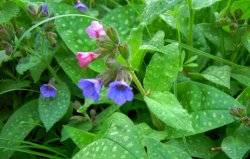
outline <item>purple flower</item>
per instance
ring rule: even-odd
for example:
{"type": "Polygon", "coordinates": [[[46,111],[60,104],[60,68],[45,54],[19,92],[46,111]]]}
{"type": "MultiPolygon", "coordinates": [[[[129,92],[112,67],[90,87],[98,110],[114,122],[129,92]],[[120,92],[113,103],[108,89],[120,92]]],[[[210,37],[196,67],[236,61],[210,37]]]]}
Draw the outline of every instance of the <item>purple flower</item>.
{"type": "Polygon", "coordinates": [[[106,33],[104,29],[102,24],[97,21],[92,21],[90,26],[86,29],[86,31],[90,38],[94,39],[99,38],[105,35],[106,35],[106,33]]]}
{"type": "Polygon", "coordinates": [[[79,10],[84,11],[84,12],[88,10],[88,7],[83,4],[80,0],[78,0],[76,6],[75,4],[75,8],[77,8],[79,10]]]}
{"type": "Polygon", "coordinates": [[[87,98],[92,98],[95,102],[98,101],[100,94],[101,89],[103,84],[101,80],[97,78],[95,79],[81,79],[78,84],[78,87],[82,89],[83,89],[83,96],[85,96],[87,98]]]}
{"type": "Polygon", "coordinates": [[[53,85],[49,83],[50,84],[44,84],[40,87],[40,91],[43,97],[47,98],[51,97],[55,97],[56,95],[56,89],[53,85]]]}
{"type": "Polygon", "coordinates": [[[132,101],[134,96],[132,90],[132,88],[131,87],[127,85],[128,84],[122,81],[114,81],[109,84],[108,97],[114,101],[117,105],[121,105],[125,103],[127,101],[132,101]]]}
{"type": "Polygon", "coordinates": [[[44,16],[48,16],[48,6],[45,4],[43,4],[42,7],[42,12],[46,15],[44,16]]]}

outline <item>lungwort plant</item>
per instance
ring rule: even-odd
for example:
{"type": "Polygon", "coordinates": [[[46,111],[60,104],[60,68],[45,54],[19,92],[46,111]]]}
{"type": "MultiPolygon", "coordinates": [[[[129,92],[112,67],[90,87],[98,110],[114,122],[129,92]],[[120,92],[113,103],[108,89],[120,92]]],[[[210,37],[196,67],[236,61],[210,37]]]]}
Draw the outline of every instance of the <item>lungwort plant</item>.
{"type": "Polygon", "coordinates": [[[2,0],[0,6],[0,159],[33,159],[37,158],[70,159],[190,159],[194,158],[207,159],[242,159],[249,158],[250,144],[250,0],[98,0],[2,0]]]}

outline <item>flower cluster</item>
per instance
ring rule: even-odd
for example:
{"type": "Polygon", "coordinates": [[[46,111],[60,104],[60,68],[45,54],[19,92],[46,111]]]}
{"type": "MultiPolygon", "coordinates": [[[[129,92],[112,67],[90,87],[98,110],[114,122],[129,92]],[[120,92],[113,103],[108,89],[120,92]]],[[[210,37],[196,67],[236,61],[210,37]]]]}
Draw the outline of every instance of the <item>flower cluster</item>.
{"type": "Polygon", "coordinates": [[[78,84],[78,87],[83,90],[83,95],[84,97],[93,99],[95,102],[98,101],[102,87],[105,86],[109,87],[108,89],[107,96],[112,100],[118,105],[122,105],[127,101],[132,101],[134,96],[131,88],[128,84],[131,80],[130,74],[125,67],[120,64],[116,59],[116,55],[119,53],[123,58],[127,59],[129,54],[127,45],[120,44],[119,36],[114,28],[110,27],[105,30],[103,26],[100,22],[96,21],[92,21],[90,26],[86,29],[86,33],[90,36],[89,37],[96,40],[99,47],[96,51],[90,52],[78,52],[76,56],[79,63],[80,67],[87,67],[90,63],[98,58],[106,58],[106,64],[109,69],[102,73],[93,79],[81,79],[78,84]]]}

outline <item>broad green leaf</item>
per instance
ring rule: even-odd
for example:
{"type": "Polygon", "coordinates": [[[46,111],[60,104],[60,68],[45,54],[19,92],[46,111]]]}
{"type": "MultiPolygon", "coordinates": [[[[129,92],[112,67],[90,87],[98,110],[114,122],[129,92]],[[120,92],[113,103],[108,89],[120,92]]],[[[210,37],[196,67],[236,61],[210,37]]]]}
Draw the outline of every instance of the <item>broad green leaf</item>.
{"type": "Polygon", "coordinates": [[[214,83],[225,87],[230,89],[230,67],[225,65],[226,66],[212,66],[208,67],[205,71],[202,72],[203,77],[208,80],[214,83]]]}
{"type": "Polygon", "coordinates": [[[229,113],[230,108],[235,107],[242,107],[242,105],[229,95],[211,86],[194,82],[183,82],[177,85],[178,98],[182,106],[188,110],[191,115],[191,119],[194,130],[193,132],[181,131],[179,130],[169,129],[169,138],[179,137],[196,134],[208,131],[225,125],[230,123],[234,121],[234,119],[229,113]]]}
{"type": "Polygon", "coordinates": [[[60,54],[56,54],[55,57],[58,63],[64,71],[75,84],[77,84],[81,78],[91,78],[95,77],[96,73],[87,68],[81,68],[79,65],[75,55],[68,53],[64,52],[60,52],[60,54]]]}
{"type": "MultiPolygon", "coordinates": [[[[111,26],[113,26],[117,31],[120,37],[122,42],[125,42],[129,35],[130,29],[138,25],[137,18],[137,14],[133,9],[133,8],[129,6],[124,6],[126,7],[119,7],[115,9],[114,9],[104,16],[101,20],[106,27],[111,26]]],[[[134,6],[136,10],[140,10],[141,7],[139,6],[134,6]]]]}
{"type": "Polygon", "coordinates": [[[75,159],[82,159],[86,158],[91,159],[102,159],[104,158],[115,159],[119,158],[124,159],[142,159],[146,158],[146,155],[144,149],[137,131],[136,128],[128,117],[120,113],[115,113],[109,118],[108,123],[107,123],[109,127],[102,137],[94,142],[93,142],[87,146],[79,152],[72,158],[75,159]]]}
{"type": "Polygon", "coordinates": [[[11,157],[14,151],[12,149],[20,145],[22,141],[23,141],[33,128],[37,126],[40,122],[39,116],[38,114],[37,107],[38,105],[37,100],[33,100],[29,102],[20,107],[20,108],[13,113],[4,126],[0,134],[0,158],[3,159],[7,159],[11,157]]]}
{"type": "Polygon", "coordinates": [[[174,43],[166,46],[163,46],[154,51],[161,51],[161,53],[158,53],[154,54],[148,66],[147,67],[145,77],[143,82],[146,90],[151,89],[149,90],[156,91],[167,91],[171,88],[173,83],[176,79],[178,74],[179,66],[179,54],[178,45],[174,43]]]}
{"type": "Polygon", "coordinates": [[[250,103],[249,98],[250,100],[250,86],[246,88],[239,94],[238,98],[237,96],[237,101],[241,103],[241,104],[245,106],[250,105],[249,101],[250,103]]]}
{"type": "Polygon", "coordinates": [[[159,92],[154,92],[152,91],[149,96],[145,96],[144,98],[146,102],[148,107],[152,113],[156,116],[167,125],[172,127],[175,128],[179,129],[192,131],[193,130],[191,122],[190,117],[186,110],[182,108],[182,107],[174,95],[169,92],[163,92],[165,93],[159,92]]]}
{"type": "Polygon", "coordinates": [[[41,95],[40,94],[39,101],[39,115],[47,131],[58,121],[65,115],[70,105],[70,92],[68,88],[65,84],[61,83],[63,84],[58,84],[55,86],[57,90],[56,92],[56,96],[54,97],[49,98],[45,98],[41,95]]]}
{"type": "Polygon", "coordinates": [[[229,136],[223,139],[221,146],[222,150],[232,159],[239,159],[243,158],[243,156],[247,153],[250,148],[250,129],[247,127],[243,127],[237,132],[235,136],[229,136]]]}
{"type": "Polygon", "coordinates": [[[64,128],[69,136],[80,149],[85,147],[86,145],[91,143],[95,138],[95,135],[83,130],[68,126],[64,126],[64,128]]]}
{"type": "Polygon", "coordinates": [[[154,139],[158,141],[164,140],[167,135],[167,132],[163,131],[157,131],[151,128],[145,123],[141,123],[137,125],[136,126],[136,127],[139,133],[142,138],[149,137],[154,139]]]}
{"type": "Polygon", "coordinates": [[[19,7],[12,1],[8,1],[0,5],[0,24],[7,22],[17,15],[19,11],[19,7]]]}
{"type": "Polygon", "coordinates": [[[130,31],[130,35],[127,42],[130,47],[131,54],[129,59],[131,63],[134,68],[139,69],[143,61],[145,53],[145,51],[139,49],[142,43],[143,28],[141,27],[137,27],[139,28],[134,28],[130,31]]]}
{"type": "Polygon", "coordinates": [[[229,137],[224,138],[221,147],[222,145],[222,150],[232,159],[239,159],[243,158],[244,154],[249,150],[249,144],[248,146],[245,142],[238,139],[232,136],[227,136],[229,137]]]}
{"type": "Polygon", "coordinates": [[[149,5],[145,7],[141,16],[141,23],[142,25],[146,25],[153,21],[155,19],[162,13],[172,9],[173,8],[182,2],[182,0],[157,0],[159,1],[154,1],[149,4],[149,5]]]}
{"type": "Polygon", "coordinates": [[[196,10],[202,9],[203,8],[208,7],[212,5],[218,1],[221,1],[219,0],[192,0],[192,8],[196,10]]]}
{"type": "MultiPolygon", "coordinates": [[[[95,44],[95,40],[89,38],[85,30],[90,24],[92,19],[84,17],[74,16],[76,17],[66,17],[58,19],[55,21],[56,27],[57,30],[62,39],[70,50],[75,54],[79,51],[83,52],[87,52],[95,49],[96,45],[95,44]]],[[[57,3],[47,0],[46,4],[49,6],[50,12],[53,12],[59,14],[59,15],[64,14],[82,14],[82,12],[71,6],[64,3],[57,3]]]]}
{"type": "Polygon", "coordinates": [[[250,54],[250,32],[247,28],[245,32],[241,37],[241,40],[244,46],[248,51],[250,54]]]}
{"type": "Polygon", "coordinates": [[[23,74],[24,72],[37,65],[41,62],[40,58],[37,57],[37,56],[29,54],[30,55],[28,55],[20,60],[16,67],[16,69],[19,74],[23,74]]]}
{"type": "Polygon", "coordinates": [[[214,141],[208,137],[202,134],[192,136],[183,138],[170,140],[171,141],[167,142],[168,145],[172,145],[177,147],[191,154],[192,157],[201,158],[207,158],[205,159],[212,158],[219,153],[211,150],[212,147],[216,147],[217,146],[215,142],[216,141],[214,141]]]}
{"type": "Polygon", "coordinates": [[[30,81],[26,80],[22,81],[18,80],[2,80],[4,81],[0,81],[0,94],[6,93],[12,91],[23,89],[23,88],[31,86],[30,85],[30,81]]]}
{"type": "Polygon", "coordinates": [[[232,68],[232,70],[231,77],[236,80],[242,84],[246,86],[250,86],[250,69],[248,68],[232,68]]]}
{"type": "Polygon", "coordinates": [[[191,159],[191,158],[186,152],[181,150],[180,148],[170,145],[165,145],[154,139],[150,138],[145,138],[143,142],[147,148],[148,159],[182,159],[191,159]]]}
{"type": "MultiPolygon", "coordinates": [[[[159,31],[156,33],[155,34],[149,42],[143,44],[140,48],[141,49],[160,52],[162,51],[158,48],[163,48],[164,44],[164,39],[165,33],[163,31],[159,31]]],[[[163,51],[162,53],[164,53],[163,51]]]]}

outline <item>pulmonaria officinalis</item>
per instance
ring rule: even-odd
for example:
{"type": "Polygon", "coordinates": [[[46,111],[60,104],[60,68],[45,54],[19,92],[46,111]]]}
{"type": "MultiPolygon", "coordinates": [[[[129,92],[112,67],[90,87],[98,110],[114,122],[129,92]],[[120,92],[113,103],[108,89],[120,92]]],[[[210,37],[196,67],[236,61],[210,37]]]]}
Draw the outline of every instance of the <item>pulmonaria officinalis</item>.
{"type": "Polygon", "coordinates": [[[44,84],[40,87],[40,91],[43,97],[47,98],[51,97],[55,97],[56,96],[56,92],[57,90],[52,84],[48,83],[49,84],[44,84]]]}
{"type": "Polygon", "coordinates": [[[77,54],[77,58],[80,66],[83,67],[87,67],[90,63],[96,59],[97,56],[98,55],[93,52],[78,52],[77,54]]]}
{"type": "Polygon", "coordinates": [[[95,39],[97,39],[105,35],[106,35],[106,33],[104,29],[102,24],[100,22],[96,21],[92,21],[90,26],[86,29],[86,33],[88,34],[90,38],[95,39]]]}

